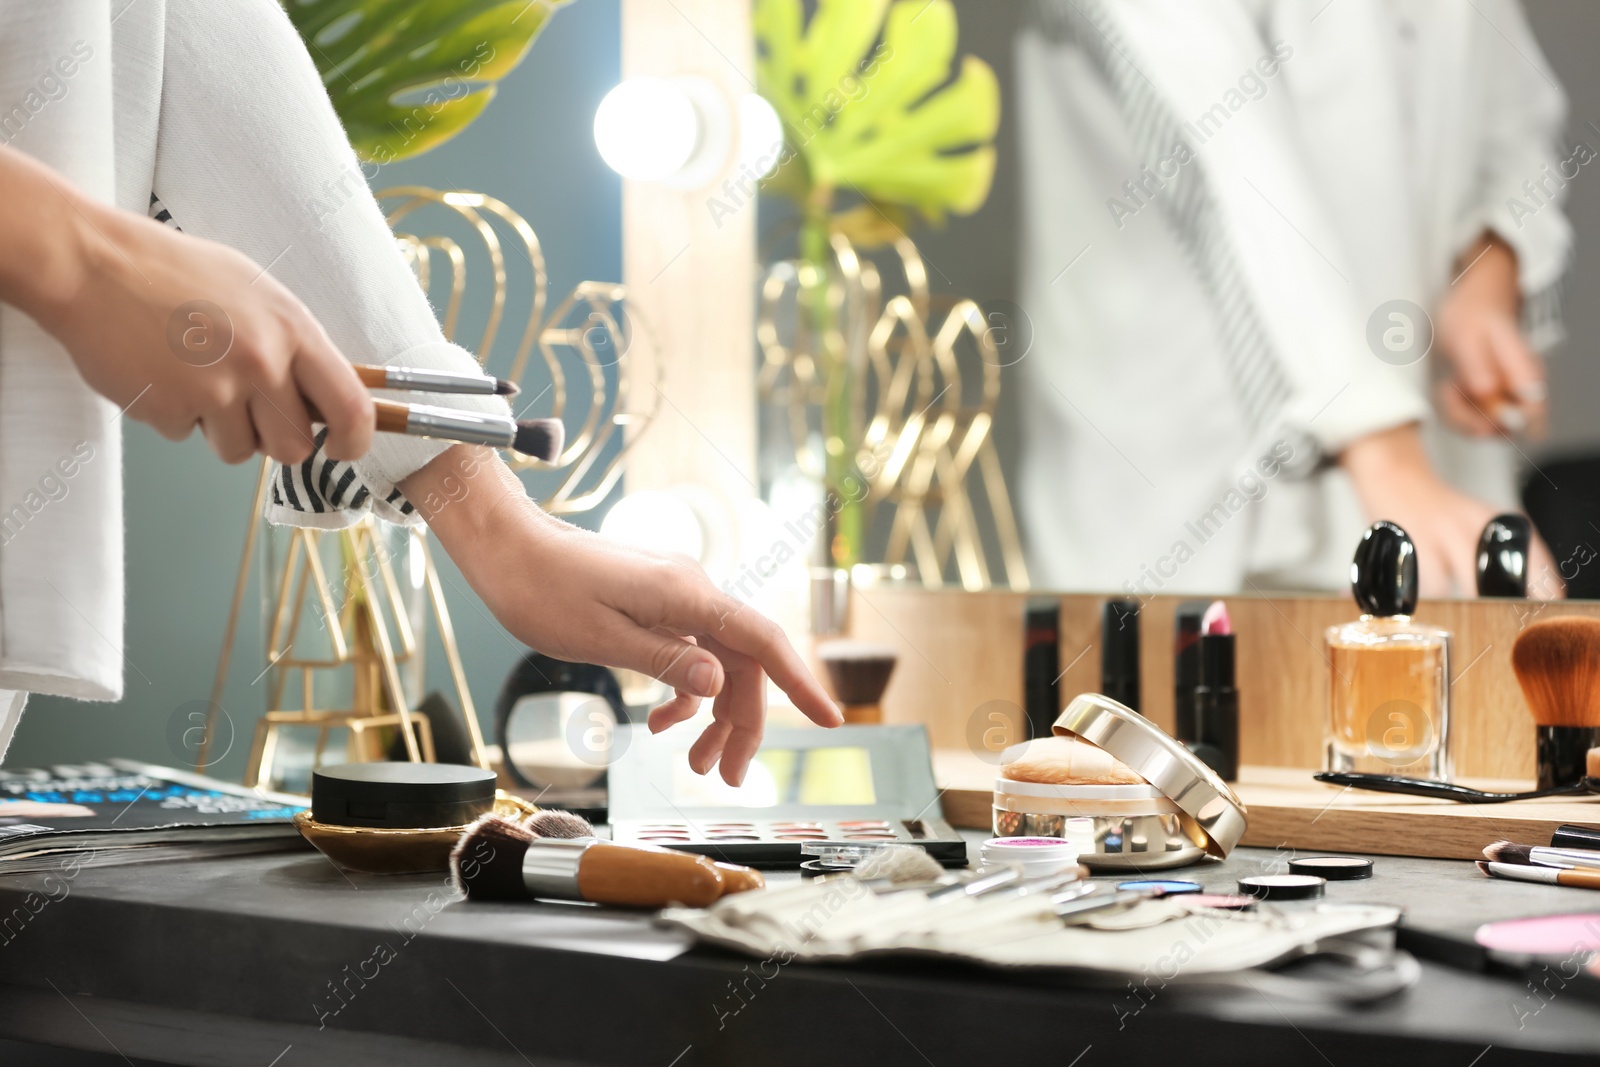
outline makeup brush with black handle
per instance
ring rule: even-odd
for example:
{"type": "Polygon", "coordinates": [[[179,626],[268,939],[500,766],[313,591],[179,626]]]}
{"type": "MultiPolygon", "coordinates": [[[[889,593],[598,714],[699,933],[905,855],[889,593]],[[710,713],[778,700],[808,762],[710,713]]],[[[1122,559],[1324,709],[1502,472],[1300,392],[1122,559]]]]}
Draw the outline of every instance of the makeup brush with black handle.
{"type": "Polygon", "coordinates": [[[1475,804],[1495,803],[1558,796],[1600,793],[1600,779],[1586,778],[1560,785],[1523,792],[1491,792],[1443,781],[1363,772],[1319,772],[1313,775],[1315,780],[1333,785],[1362,790],[1428,797],[1475,804]]]}
{"type": "Polygon", "coordinates": [[[1512,646],[1512,665],[1536,725],[1537,787],[1544,790],[1578,782],[1588,776],[1588,752],[1600,745],[1600,619],[1577,616],[1564,616],[1531,622],[1517,637],[1512,646]]]}
{"type": "Polygon", "coordinates": [[[883,721],[881,701],[897,662],[897,652],[893,647],[846,639],[838,639],[819,645],[817,654],[826,671],[833,694],[840,704],[845,722],[855,724],[877,724],[883,721]]]}

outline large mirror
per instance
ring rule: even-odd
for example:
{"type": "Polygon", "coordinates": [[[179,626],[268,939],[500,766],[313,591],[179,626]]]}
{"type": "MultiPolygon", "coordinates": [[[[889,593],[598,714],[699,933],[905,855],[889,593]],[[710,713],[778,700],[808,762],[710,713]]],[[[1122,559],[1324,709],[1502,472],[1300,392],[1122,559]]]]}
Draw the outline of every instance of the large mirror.
{"type": "Polygon", "coordinates": [[[1530,593],[1600,596],[1600,435],[1591,413],[1600,399],[1600,372],[1591,359],[1600,323],[1582,294],[1597,282],[1586,250],[1600,239],[1600,189],[1588,173],[1600,144],[1594,52],[1600,9],[1567,0],[1481,0],[1470,5],[1377,0],[1221,0],[1196,5],[1057,0],[998,5],[962,0],[959,50],[992,66],[1002,95],[993,188],[978,211],[914,232],[935,289],[975,297],[1020,346],[1004,366],[995,431],[1035,587],[1138,595],[1346,589],[1352,550],[1373,518],[1396,520],[1417,540],[1425,594],[1473,595],[1479,531],[1498,512],[1525,512],[1537,528],[1530,593]]]}

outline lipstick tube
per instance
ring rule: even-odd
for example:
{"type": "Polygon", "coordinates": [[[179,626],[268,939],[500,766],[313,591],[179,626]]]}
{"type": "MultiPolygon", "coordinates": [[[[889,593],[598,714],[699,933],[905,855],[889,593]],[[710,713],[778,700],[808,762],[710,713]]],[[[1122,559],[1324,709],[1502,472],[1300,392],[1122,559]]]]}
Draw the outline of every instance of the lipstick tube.
{"type": "Polygon", "coordinates": [[[1203,634],[1199,640],[1200,680],[1195,690],[1196,752],[1203,752],[1220,777],[1229,782],[1237,780],[1239,757],[1238,691],[1235,686],[1235,636],[1228,634],[1203,634]]]}

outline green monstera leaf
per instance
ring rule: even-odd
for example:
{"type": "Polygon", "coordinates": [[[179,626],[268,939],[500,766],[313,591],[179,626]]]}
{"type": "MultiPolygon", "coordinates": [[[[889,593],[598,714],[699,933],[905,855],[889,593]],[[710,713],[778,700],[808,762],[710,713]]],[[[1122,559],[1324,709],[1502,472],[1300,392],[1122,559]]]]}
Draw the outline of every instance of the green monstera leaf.
{"type": "Polygon", "coordinates": [[[951,0],[819,0],[807,25],[801,0],[757,0],[754,15],[759,90],[773,105],[784,124],[786,145],[798,156],[777,175],[772,185],[806,199],[852,189],[875,203],[912,208],[935,222],[948,213],[967,214],[977,210],[988,197],[995,166],[994,140],[1000,116],[999,84],[990,66],[972,56],[963,57],[952,79],[958,29],[951,0]]]}
{"type": "Polygon", "coordinates": [[[314,60],[352,144],[363,159],[383,164],[418,154],[447,141],[473,121],[495,95],[495,84],[519,63],[555,9],[567,0],[281,0],[314,60]]]}

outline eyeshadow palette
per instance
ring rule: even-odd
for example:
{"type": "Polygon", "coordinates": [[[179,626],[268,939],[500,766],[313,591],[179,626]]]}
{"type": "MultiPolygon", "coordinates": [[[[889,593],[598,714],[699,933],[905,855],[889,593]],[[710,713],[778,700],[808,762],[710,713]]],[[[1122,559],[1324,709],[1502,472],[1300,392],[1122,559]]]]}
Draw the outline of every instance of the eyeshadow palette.
{"type": "Polygon", "coordinates": [[[696,776],[687,767],[687,746],[694,740],[692,731],[675,738],[631,726],[615,747],[622,752],[610,768],[610,810],[613,841],[657,845],[766,869],[799,868],[804,844],[815,842],[916,844],[947,866],[966,865],[966,842],[939,816],[926,731],[920,726],[851,725],[835,729],[771,728],[741,787],[729,787],[714,776],[696,776]]]}

